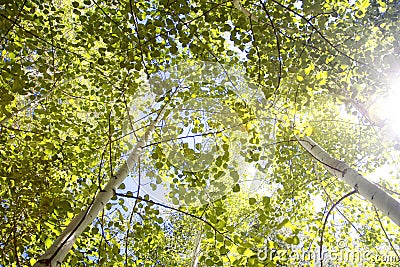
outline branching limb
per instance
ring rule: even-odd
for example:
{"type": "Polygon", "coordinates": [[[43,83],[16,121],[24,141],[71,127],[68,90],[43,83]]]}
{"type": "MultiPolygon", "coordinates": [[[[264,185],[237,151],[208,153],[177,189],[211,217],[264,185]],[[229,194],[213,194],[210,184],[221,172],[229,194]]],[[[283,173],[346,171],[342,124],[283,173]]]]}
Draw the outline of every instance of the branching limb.
{"type": "Polygon", "coordinates": [[[179,212],[186,215],[199,220],[210,226],[215,232],[220,234],[233,243],[235,243],[230,237],[226,236],[223,232],[219,231],[216,227],[205,219],[200,216],[195,215],[186,211],[176,208],[157,202],[151,200],[147,200],[143,198],[135,196],[122,193],[115,193],[116,196],[118,196],[127,198],[131,198],[149,203],[168,209],[179,212]]]}
{"type": "Polygon", "coordinates": [[[326,216],[322,227],[320,241],[320,251],[319,251],[321,263],[321,267],[323,266],[322,252],[323,244],[323,237],[325,229],[329,216],[335,207],[341,202],[348,197],[358,192],[356,191],[358,190],[354,190],[346,194],[337,201],[329,210],[326,216]]]}

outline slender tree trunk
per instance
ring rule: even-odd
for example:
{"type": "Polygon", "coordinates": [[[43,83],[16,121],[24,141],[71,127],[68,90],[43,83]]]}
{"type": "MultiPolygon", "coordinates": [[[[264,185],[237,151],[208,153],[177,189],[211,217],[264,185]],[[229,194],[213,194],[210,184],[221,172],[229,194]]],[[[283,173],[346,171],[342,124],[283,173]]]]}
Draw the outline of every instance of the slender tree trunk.
{"type": "Polygon", "coordinates": [[[379,209],[383,214],[387,216],[396,224],[400,227],[400,203],[397,201],[376,185],[370,182],[360,174],[345,163],[332,157],[309,137],[298,137],[298,140],[302,147],[318,161],[332,174],[338,177],[358,191],[358,193],[379,209]]]}
{"type": "Polygon", "coordinates": [[[52,246],[43,254],[35,264],[34,267],[54,267],[59,266],[72,247],[79,235],[89,226],[112,197],[119,186],[125,179],[138,161],[140,154],[150,135],[153,131],[156,123],[161,119],[163,111],[157,117],[152,123],[138,142],[126,161],[114,175],[103,189],[98,192],[91,205],[75,217],[61,234],[54,242],[52,246]]]}
{"type": "Polygon", "coordinates": [[[203,231],[203,229],[202,226],[198,233],[196,237],[193,251],[192,256],[192,263],[191,267],[198,267],[198,263],[199,257],[201,253],[201,242],[203,231]]]}

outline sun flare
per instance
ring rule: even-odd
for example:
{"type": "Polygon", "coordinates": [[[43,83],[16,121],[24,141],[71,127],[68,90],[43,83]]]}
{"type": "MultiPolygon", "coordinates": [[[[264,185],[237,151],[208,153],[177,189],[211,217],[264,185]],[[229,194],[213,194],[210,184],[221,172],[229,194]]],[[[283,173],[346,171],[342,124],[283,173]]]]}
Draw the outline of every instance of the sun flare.
{"type": "Polygon", "coordinates": [[[370,108],[370,114],[374,121],[378,121],[384,124],[387,130],[389,130],[391,135],[400,136],[400,80],[396,79],[398,80],[391,82],[391,88],[390,92],[386,95],[380,98],[373,103],[370,108]]]}

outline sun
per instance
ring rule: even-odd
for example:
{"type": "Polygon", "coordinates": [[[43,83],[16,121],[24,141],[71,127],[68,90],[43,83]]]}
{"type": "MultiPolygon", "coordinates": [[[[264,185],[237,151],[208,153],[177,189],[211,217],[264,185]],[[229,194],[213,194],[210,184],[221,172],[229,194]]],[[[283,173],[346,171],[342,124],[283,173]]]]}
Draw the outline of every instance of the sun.
{"type": "Polygon", "coordinates": [[[369,114],[374,123],[383,126],[384,133],[391,136],[392,138],[399,139],[400,137],[400,79],[396,79],[391,82],[390,87],[390,91],[385,95],[376,100],[369,108],[369,114]]]}

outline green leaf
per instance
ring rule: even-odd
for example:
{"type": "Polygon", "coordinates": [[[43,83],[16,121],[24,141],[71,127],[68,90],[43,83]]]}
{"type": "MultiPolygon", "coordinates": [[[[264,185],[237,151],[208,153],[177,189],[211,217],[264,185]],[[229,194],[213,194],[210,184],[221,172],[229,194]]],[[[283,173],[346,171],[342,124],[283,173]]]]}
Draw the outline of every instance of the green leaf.
{"type": "Polygon", "coordinates": [[[233,188],[233,192],[239,192],[240,191],[240,187],[239,184],[236,184],[233,188]]]}
{"type": "Polygon", "coordinates": [[[103,58],[99,58],[97,62],[99,63],[97,64],[104,65],[105,63],[105,62],[103,58]]]}
{"type": "Polygon", "coordinates": [[[52,240],[50,238],[46,238],[45,243],[45,247],[47,248],[51,247],[52,243],[52,240]]]}
{"type": "Polygon", "coordinates": [[[205,261],[206,265],[207,266],[214,266],[214,262],[210,259],[208,259],[205,261]]]}
{"type": "Polygon", "coordinates": [[[237,171],[233,170],[234,171],[230,171],[230,175],[235,183],[236,182],[239,180],[239,175],[237,171]]]}
{"type": "Polygon", "coordinates": [[[262,202],[265,208],[269,208],[270,204],[270,197],[265,197],[265,195],[262,199],[262,202]]]}
{"type": "Polygon", "coordinates": [[[117,188],[120,189],[125,189],[126,187],[125,183],[121,183],[119,187],[117,188]]]}

